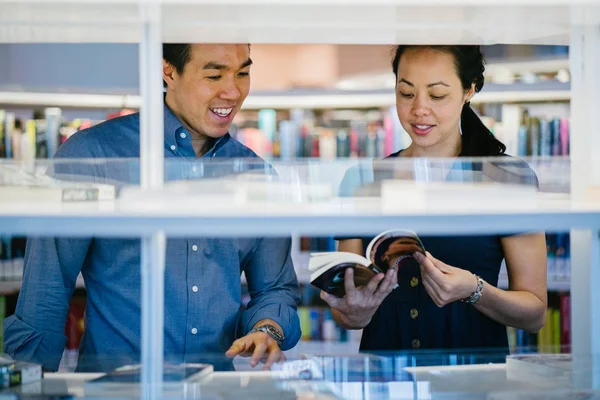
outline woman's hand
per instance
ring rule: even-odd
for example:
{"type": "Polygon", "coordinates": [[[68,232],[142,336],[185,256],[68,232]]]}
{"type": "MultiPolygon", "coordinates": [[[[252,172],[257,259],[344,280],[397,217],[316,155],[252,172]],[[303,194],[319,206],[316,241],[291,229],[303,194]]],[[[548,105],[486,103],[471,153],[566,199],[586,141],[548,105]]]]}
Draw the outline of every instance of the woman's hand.
{"type": "Polygon", "coordinates": [[[419,252],[415,252],[413,256],[419,262],[422,278],[422,282],[428,293],[438,307],[442,307],[458,300],[469,297],[477,288],[477,278],[472,272],[459,268],[448,265],[435,258],[428,252],[424,255],[419,252]]]}
{"type": "Polygon", "coordinates": [[[385,298],[391,293],[397,283],[397,271],[393,269],[388,270],[386,274],[380,273],[373,277],[367,285],[356,288],[354,284],[353,272],[352,268],[348,268],[345,272],[344,282],[346,295],[342,298],[337,297],[321,290],[321,298],[334,310],[340,314],[342,325],[349,329],[362,329],[370,322],[372,317],[385,298]]]}

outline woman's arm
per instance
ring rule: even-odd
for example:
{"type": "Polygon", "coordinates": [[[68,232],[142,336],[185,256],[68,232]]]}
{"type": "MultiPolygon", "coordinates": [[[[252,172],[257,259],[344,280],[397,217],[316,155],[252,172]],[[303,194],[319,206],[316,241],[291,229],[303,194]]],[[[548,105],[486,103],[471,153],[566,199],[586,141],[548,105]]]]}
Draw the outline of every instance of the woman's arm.
{"type": "MultiPolygon", "coordinates": [[[[544,233],[535,233],[512,236],[500,239],[504,250],[509,278],[509,290],[502,290],[484,282],[482,297],[474,306],[481,312],[497,322],[522,329],[532,333],[536,332],[544,325],[547,305],[547,255],[545,237],[544,233]]],[[[415,257],[420,263],[424,286],[436,304],[440,307],[455,301],[468,297],[477,288],[477,281],[471,272],[448,265],[436,259],[429,253],[425,256],[415,253],[415,257]]]]}
{"type": "Polygon", "coordinates": [[[505,256],[509,280],[509,291],[502,290],[485,283],[482,298],[474,305],[478,310],[493,319],[505,325],[517,327],[531,333],[537,332],[545,323],[547,304],[547,254],[545,237],[542,233],[503,237],[501,241],[505,256]]]}

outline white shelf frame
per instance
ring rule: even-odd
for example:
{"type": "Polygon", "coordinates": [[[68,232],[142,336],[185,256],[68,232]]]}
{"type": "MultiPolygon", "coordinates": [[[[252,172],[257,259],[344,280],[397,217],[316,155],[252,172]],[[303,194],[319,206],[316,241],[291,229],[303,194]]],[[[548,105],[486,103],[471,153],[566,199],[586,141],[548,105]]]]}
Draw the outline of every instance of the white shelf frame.
{"type": "MultiPolygon", "coordinates": [[[[572,196],[577,199],[584,199],[589,185],[600,184],[600,158],[593,157],[600,148],[600,76],[600,7],[597,0],[464,0],[460,1],[430,0],[291,0],[283,4],[276,0],[112,0],[108,6],[99,1],[0,0],[4,8],[0,20],[0,42],[61,42],[68,41],[141,42],[140,65],[142,69],[141,88],[144,98],[142,111],[149,115],[147,122],[161,121],[156,125],[142,125],[142,175],[148,177],[162,164],[162,95],[151,78],[155,67],[160,61],[160,41],[179,42],[201,41],[205,42],[300,43],[464,43],[529,43],[570,45],[572,129],[572,196]],[[496,23],[511,20],[511,27],[496,23]]],[[[572,232],[572,302],[573,352],[576,364],[591,354],[600,355],[600,232],[599,211],[587,214],[560,214],[561,224],[544,223],[538,214],[527,215],[525,225],[539,228],[562,225],[584,229],[572,232]]],[[[163,235],[169,230],[174,231],[193,224],[190,219],[179,218],[177,227],[166,216],[160,223],[169,228],[146,232],[142,247],[144,279],[143,290],[153,292],[153,297],[143,296],[142,313],[165,300],[162,282],[164,271],[164,246],[163,235]]],[[[142,324],[144,398],[154,398],[159,391],[151,389],[150,383],[160,382],[163,356],[161,345],[163,322],[159,316],[142,324]]],[[[575,384],[600,390],[600,360],[596,357],[590,374],[575,384]]],[[[352,221],[347,218],[323,218],[338,227],[354,229],[379,220],[365,217],[352,221]]],[[[496,213],[473,225],[473,231],[483,231],[486,223],[488,229],[507,228],[496,213]]],[[[60,222],[64,225],[69,219],[32,216],[25,226],[42,229],[42,224],[60,222]]],[[[233,224],[234,218],[228,219],[230,232],[242,235],[257,232],[239,228],[242,222],[253,222],[251,218],[243,217],[233,224]]],[[[440,226],[446,231],[461,218],[442,217],[430,230],[440,226]]],[[[159,178],[143,179],[145,189],[151,190],[160,186],[159,178]]],[[[0,226],[7,228],[10,218],[3,218],[0,226]]],[[[283,224],[302,220],[298,218],[277,223],[283,224]]],[[[204,219],[205,223],[216,223],[219,219],[204,219]]],[[[112,231],[106,224],[104,233],[108,234],[112,231]]],[[[420,224],[415,218],[412,222],[416,227],[420,224]]],[[[432,222],[437,216],[429,215],[432,222]]]]}

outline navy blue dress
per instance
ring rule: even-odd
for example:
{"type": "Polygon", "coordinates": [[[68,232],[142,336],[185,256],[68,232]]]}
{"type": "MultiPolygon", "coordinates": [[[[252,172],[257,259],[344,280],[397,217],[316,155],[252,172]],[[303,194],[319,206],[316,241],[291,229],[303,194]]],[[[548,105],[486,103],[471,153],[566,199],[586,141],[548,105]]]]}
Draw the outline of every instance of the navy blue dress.
{"type": "MultiPolygon", "coordinates": [[[[470,305],[460,302],[455,302],[440,308],[431,299],[421,281],[420,270],[416,261],[412,259],[402,265],[398,272],[398,286],[383,302],[368,325],[364,328],[360,347],[360,351],[396,351],[422,349],[488,350],[494,348],[504,352],[508,349],[507,331],[505,326],[489,318],[470,305]]],[[[499,274],[504,255],[499,235],[456,236],[440,237],[419,235],[426,250],[438,259],[452,266],[468,270],[480,276],[490,285],[497,286],[499,274]]],[[[459,159],[452,169],[459,178],[468,176],[468,180],[490,180],[537,185],[537,177],[525,162],[506,157],[494,160],[491,166],[480,163],[466,163],[459,159]]],[[[340,196],[353,196],[358,188],[369,181],[383,179],[389,171],[377,172],[376,168],[369,172],[365,168],[355,167],[347,172],[340,187],[340,196]]],[[[372,238],[362,238],[364,250],[372,238]]],[[[398,151],[387,158],[397,157],[398,151]]],[[[335,237],[339,240],[348,237],[335,237]]]]}

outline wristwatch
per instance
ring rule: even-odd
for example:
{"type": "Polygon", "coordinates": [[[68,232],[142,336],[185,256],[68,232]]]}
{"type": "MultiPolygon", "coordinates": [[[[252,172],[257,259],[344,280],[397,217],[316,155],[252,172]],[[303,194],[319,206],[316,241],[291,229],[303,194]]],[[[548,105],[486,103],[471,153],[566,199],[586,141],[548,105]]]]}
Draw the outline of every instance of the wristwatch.
{"type": "Polygon", "coordinates": [[[480,276],[476,275],[475,275],[477,279],[478,284],[476,289],[469,297],[462,299],[461,300],[461,301],[472,305],[476,303],[481,298],[484,282],[480,276]]]}
{"type": "Polygon", "coordinates": [[[247,333],[250,334],[256,332],[265,332],[275,340],[281,349],[283,342],[285,338],[284,334],[277,328],[270,324],[265,324],[254,328],[247,333]]]}

